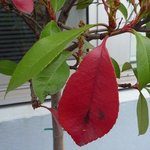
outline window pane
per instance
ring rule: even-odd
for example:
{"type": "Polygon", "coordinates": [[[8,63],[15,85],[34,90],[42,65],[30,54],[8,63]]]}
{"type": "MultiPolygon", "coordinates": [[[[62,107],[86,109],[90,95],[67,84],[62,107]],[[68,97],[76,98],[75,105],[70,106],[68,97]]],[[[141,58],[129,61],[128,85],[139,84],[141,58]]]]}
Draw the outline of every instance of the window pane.
{"type": "Polygon", "coordinates": [[[33,33],[25,23],[22,18],[17,16],[16,14],[7,12],[1,8],[0,11],[0,59],[7,59],[17,61],[19,61],[25,53],[32,45],[35,40],[35,37],[33,33]]]}

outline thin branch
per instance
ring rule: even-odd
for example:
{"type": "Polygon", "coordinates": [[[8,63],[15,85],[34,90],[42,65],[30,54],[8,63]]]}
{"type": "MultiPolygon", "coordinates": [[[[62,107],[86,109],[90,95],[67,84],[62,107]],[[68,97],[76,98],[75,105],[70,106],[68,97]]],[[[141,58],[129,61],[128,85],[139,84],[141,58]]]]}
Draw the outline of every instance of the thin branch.
{"type": "Polygon", "coordinates": [[[74,59],[75,57],[76,63],[74,65],[70,66],[70,69],[76,70],[80,62],[79,57],[77,57],[77,56],[73,54],[74,59]]]}
{"type": "Polygon", "coordinates": [[[138,90],[139,89],[139,85],[137,83],[133,85],[130,83],[125,83],[121,84],[118,84],[118,87],[120,87],[124,89],[137,89],[138,90]]]}
{"type": "Polygon", "coordinates": [[[66,1],[62,9],[58,19],[58,22],[60,22],[64,24],[65,24],[67,19],[69,15],[69,13],[71,9],[76,1],[77,0],[66,0],[66,1]]]}
{"type": "Polygon", "coordinates": [[[149,14],[146,18],[140,21],[136,24],[136,28],[138,28],[147,23],[150,22],[150,16],[149,14]]]}
{"type": "MultiPolygon", "coordinates": [[[[106,32],[99,34],[95,33],[97,34],[89,34],[88,32],[82,35],[85,37],[85,40],[89,41],[97,39],[101,40],[105,38],[105,37],[109,35],[109,36],[113,36],[125,33],[126,32],[128,31],[125,30],[124,30],[119,29],[115,30],[109,33],[110,32],[106,32]]],[[[72,45],[65,49],[65,50],[70,51],[72,51],[78,47],[78,43],[76,42],[72,44],[72,45]]],[[[97,30],[94,31],[97,32],[97,30]]]]}
{"type": "Polygon", "coordinates": [[[35,94],[32,83],[32,80],[29,81],[30,85],[31,97],[31,101],[33,109],[39,108],[41,105],[41,103],[37,100],[37,96],[35,94]]]}
{"type": "Polygon", "coordinates": [[[13,13],[14,13],[19,16],[22,17],[22,18],[25,22],[32,30],[35,34],[38,39],[40,33],[42,29],[42,27],[40,25],[35,19],[28,15],[24,13],[21,13],[14,9],[10,11],[13,13]]]}
{"type": "Polygon", "coordinates": [[[134,29],[139,32],[143,32],[148,33],[150,32],[150,28],[143,27],[139,28],[135,27],[132,29],[134,29]]]}
{"type": "Polygon", "coordinates": [[[50,19],[56,21],[56,15],[54,10],[52,6],[52,4],[50,0],[47,0],[47,7],[48,5],[47,9],[49,13],[50,19]]]}
{"type": "Polygon", "coordinates": [[[69,30],[73,29],[71,27],[67,26],[60,22],[57,22],[58,26],[63,29],[69,30]]]}
{"type": "Polygon", "coordinates": [[[23,16],[28,19],[32,21],[41,31],[42,29],[42,28],[38,22],[30,16],[25,14],[21,14],[21,16],[23,16]]]}
{"type": "Polygon", "coordinates": [[[102,2],[104,6],[104,8],[108,16],[109,16],[108,7],[108,6],[105,0],[102,0],[102,2]]]}
{"type": "Polygon", "coordinates": [[[96,30],[91,30],[87,33],[92,33],[105,32],[109,30],[105,29],[94,29],[96,30]]]}
{"type": "Polygon", "coordinates": [[[131,83],[124,83],[122,84],[118,84],[118,87],[125,88],[131,88],[132,87],[131,83]]]}
{"type": "Polygon", "coordinates": [[[42,30],[38,30],[34,25],[34,22],[33,24],[26,18],[24,17],[26,16],[22,16],[22,18],[24,21],[30,28],[34,33],[36,37],[36,39],[38,39],[40,34],[40,31],[42,30]]]}

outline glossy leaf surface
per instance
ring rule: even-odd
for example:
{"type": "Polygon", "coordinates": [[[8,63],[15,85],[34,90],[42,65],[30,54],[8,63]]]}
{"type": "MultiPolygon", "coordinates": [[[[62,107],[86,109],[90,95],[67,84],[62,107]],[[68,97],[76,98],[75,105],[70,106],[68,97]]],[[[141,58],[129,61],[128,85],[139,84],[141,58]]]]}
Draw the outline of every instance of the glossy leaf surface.
{"type": "Polygon", "coordinates": [[[12,0],[13,3],[18,10],[25,13],[30,13],[28,14],[32,13],[34,7],[33,0],[12,0]]]}
{"type": "Polygon", "coordinates": [[[137,42],[136,47],[136,52],[137,68],[137,75],[140,88],[141,89],[148,83],[150,82],[150,39],[147,38],[143,36],[139,33],[138,34],[135,30],[134,32],[136,37],[137,42]]]}
{"type": "Polygon", "coordinates": [[[64,4],[66,0],[51,0],[51,1],[53,8],[56,12],[60,10],[64,4]]]}
{"type": "Polygon", "coordinates": [[[12,75],[17,65],[14,61],[6,60],[0,60],[0,73],[7,75],[12,75]]]}
{"type": "Polygon", "coordinates": [[[60,29],[59,27],[58,27],[55,21],[52,21],[50,22],[45,26],[40,35],[40,38],[43,38],[48,36],[52,36],[57,33],[62,31],[60,29]]]}
{"type": "MultiPolygon", "coordinates": [[[[69,75],[69,67],[65,61],[70,56],[70,52],[64,51],[57,57],[45,68],[36,76],[32,79],[33,87],[36,95],[39,99],[41,103],[43,103],[47,95],[51,95],[54,94],[60,90],[64,85],[69,75]]],[[[60,29],[57,25],[56,22],[52,21],[45,26],[41,33],[40,38],[43,38],[48,36],[52,36],[57,33],[62,31],[60,29]]]]}
{"type": "Polygon", "coordinates": [[[117,78],[120,78],[120,69],[119,65],[115,59],[111,58],[112,62],[115,72],[117,78]]]}
{"type": "Polygon", "coordinates": [[[141,135],[145,133],[147,131],[149,123],[149,117],[148,110],[148,106],[147,102],[145,98],[142,94],[142,92],[139,97],[139,99],[137,105],[137,111],[138,123],[139,135],[141,135]]]}
{"type": "Polygon", "coordinates": [[[7,90],[7,92],[13,90],[32,78],[38,74],[49,64],[57,57],[72,40],[76,38],[82,33],[89,28],[93,26],[90,25],[88,25],[82,28],[76,29],[75,29],[58,33],[52,36],[48,36],[37,41],[25,55],[18,65],[17,66],[9,83],[7,90]]]}
{"type": "Polygon", "coordinates": [[[122,2],[121,4],[120,2],[119,10],[123,15],[126,20],[128,16],[128,12],[127,9],[122,2]]]}
{"type": "Polygon", "coordinates": [[[77,71],[70,78],[64,90],[64,92],[60,101],[58,109],[58,115],[60,123],[65,130],[69,133],[77,144],[81,146],[86,144],[96,139],[105,135],[113,126],[116,121],[118,114],[119,105],[118,96],[118,91],[115,74],[113,68],[110,57],[109,56],[106,47],[105,48],[106,38],[102,43],[102,44],[90,52],[84,59],[81,63],[77,71]]]}
{"type": "Polygon", "coordinates": [[[40,73],[32,80],[33,82],[33,87],[37,96],[38,96],[40,101],[43,103],[47,95],[51,95],[56,93],[61,90],[69,76],[70,71],[69,67],[66,62],[66,60],[70,54],[69,52],[64,52],[59,56],[50,64],[40,73]]]}

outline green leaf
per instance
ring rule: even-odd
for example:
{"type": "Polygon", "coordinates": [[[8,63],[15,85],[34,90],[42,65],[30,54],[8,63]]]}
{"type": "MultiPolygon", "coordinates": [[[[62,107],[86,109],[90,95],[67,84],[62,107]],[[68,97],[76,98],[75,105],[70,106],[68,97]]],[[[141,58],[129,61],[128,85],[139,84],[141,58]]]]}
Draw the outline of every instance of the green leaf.
{"type": "Polygon", "coordinates": [[[52,36],[48,36],[37,41],[25,55],[18,65],[17,66],[16,70],[15,70],[11,79],[8,86],[7,91],[8,92],[12,90],[13,90],[32,78],[36,76],[38,74],[49,64],[57,57],[72,40],[76,38],[85,31],[91,27],[93,27],[93,25],[87,25],[82,28],[76,29],[71,30],[57,33],[52,36]]]}
{"type": "MultiPolygon", "coordinates": [[[[44,68],[42,72],[41,72],[36,76],[32,79],[33,87],[36,95],[42,103],[43,103],[47,95],[55,94],[57,92],[62,88],[65,83],[65,82],[69,75],[69,68],[65,61],[70,53],[71,52],[62,52],[62,54],[61,54],[45,68],[44,68]],[[61,79],[61,81],[59,78],[62,73],[63,75],[61,79]],[[64,70],[59,67],[63,67],[65,71],[63,73],[62,71],[64,70]]],[[[60,29],[59,27],[58,27],[55,21],[51,21],[45,26],[41,33],[40,39],[48,36],[52,36],[57,33],[62,31],[60,29]]]]}
{"type": "Polygon", "coordinates": [[[149,123],[149,118],[148,107],[147,102],[145,98],[142,94],[141,92],[140,94],[137,105],[137,113],[138,123],[139,135],[145,134],[146,130],[147,131],[149,123]]]}
{"type": "Polygon", "coordinates": [[[122,68],[122,72],[132,69],[132,65],[128,62],[127,62],[123,64],[122,68]]]}
{"type": "Polygon", "coordinates": [[[53,8],[56,13],[57,10],[57,0],[51,0],[51,3],[53,8]]]}
{"type": "Polygon", "coordinates": [[[51,36],[59,32],[61,32],[60,28],[58,27],[56,22],[54,21],[52,21],[48,23],[44,28],[41,33],[40,38],[45,38],[43,37],[51,36]]]}
{"type": "Polygon", "coordinates": [[[64,4],[66,0],[51,0],[51,1],[53,8],[55,11],[56,12],[60,10],[64,4]]]}
{"type": "Polygon", "coordinates": [[[0,73],[7,75],[10,75],[10,77],[13,73],[17,65],[14,61],[6,60],[0,60],[0,73]]]}
{"type": "Polygon", "coordinates": [[[132,68],[133,70],[134,76],[135,74],[136,79],[138,79],[137,68],[132,68]]]}
{"type": "Polygon", "coordinates": [[[119,10],[121,12],[125,19],[127,19],[128,15],[128,13],[127,8],[123,5],[125,4],[120,3],[119,10]]]}
{"type": "Polygon", "coordinates": [[[138,34],[135,30],[134,33],[136,37],[137,42],[136,47],[136,52],[137,68],[137,72],[138,80],[140,88],[141,89],[148,83],[150,82],[150,39],[147,38],[143,36],[139,33],[138,34]]]}
{"type": "Polygon", "coordinates": [[[123,64],[122,68],[122,72],[126,71],[131,69],[136,77],[137,78],[138,78],[137,75],[137,68],[133,68],[131,64],[128,62],[127,62],[123,64]]]}
{"type": "Polygon", "coordinates": [[[63,6],[66,1],[67,0],[58,0],[57,7],[57,11],[59,11],[63,6]]]}
{"type": "Polygon", "coordinates": [[[85,40],[84,41],[84,49],[94,49],[94,46],[89,42],[85,40]]]}
{"type": "Polygon", "coordinates": [[[88,50],[94,49],[94,46],[89,42],[85,40],[84,39],[83,51],[84,53],[88,53],[90,51],[88,50]]]}
{"type": "Polygon", "coordinates": [[[61,90],[66,82],[67,78],[68,79],[70,71],[69,67],[65,61],[71,54],[70,52],[65,51],[62,53],[51,63],[39,74],[34,78],[32,80],[34,90],[36,95],[38,96],[39,100],[43,103],[47,95],[52,95],[56,93],[61,90]]]}
{"type": "Polygon", "coordinates": [[[146,87],[145,89],[146,89],[149,94],[150,94],[150,89],[146,87]]]}
{"type": "Polygon", "coordinates": [[[78,0],[77,5],[77,9],[83,9],[89,6],[93,1],[94,0],[78,0]]]}
{"type": "Polygon", "coordinates": [[[117,78],[120,78],[120,69],[119,65],[115,59],[111,58],[112,62],[115,72],[117,78]]]}

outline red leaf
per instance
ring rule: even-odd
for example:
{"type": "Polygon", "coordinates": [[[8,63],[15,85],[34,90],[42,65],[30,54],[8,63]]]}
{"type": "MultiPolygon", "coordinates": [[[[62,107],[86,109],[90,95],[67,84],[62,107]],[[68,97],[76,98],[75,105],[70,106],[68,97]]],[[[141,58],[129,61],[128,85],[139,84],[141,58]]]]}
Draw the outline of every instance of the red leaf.
{"type": "Polygon", "coordinates": [[[34,5],[33,7],[34,3],[33,5],[33,0],[12,0],[12,1],[17,9],[22,12],[27,13],[32,13],[33,9],[34,5]]]}
{"type": "Polygon", "coordinates": [[[116,80],[115,75],[112,64],[105,45],[107,37],[105,38],[101,45],[96,48],[87,55],[84,59],[80,65],[78,69],[70,78],[66,86],[62,97],[59,103],[58,112],[59,121],[62,126],[72,137],[77,144],[81,146],[95,140],[99,137],[101,137],[108,133],[115,123],[117,118],[119,109],[118,92],[116,80]]]}

